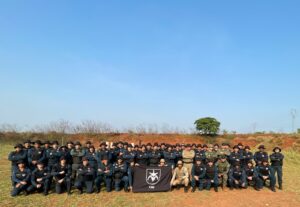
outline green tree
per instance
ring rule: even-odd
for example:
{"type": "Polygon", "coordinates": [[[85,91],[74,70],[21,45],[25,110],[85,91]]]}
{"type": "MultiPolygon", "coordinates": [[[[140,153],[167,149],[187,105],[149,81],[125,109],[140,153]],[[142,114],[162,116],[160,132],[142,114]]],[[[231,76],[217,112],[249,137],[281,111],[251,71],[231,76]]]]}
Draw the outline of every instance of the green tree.
{"type": "Polygon", "coordinates": [[[196,120],[194,123],[196,126],[196,128],[201,134],[214,136],[215,134],[216,136],[219,131],[220,123],[217,119],[210,117],[204,117],[206,118],[201,118],[196,120]]]}

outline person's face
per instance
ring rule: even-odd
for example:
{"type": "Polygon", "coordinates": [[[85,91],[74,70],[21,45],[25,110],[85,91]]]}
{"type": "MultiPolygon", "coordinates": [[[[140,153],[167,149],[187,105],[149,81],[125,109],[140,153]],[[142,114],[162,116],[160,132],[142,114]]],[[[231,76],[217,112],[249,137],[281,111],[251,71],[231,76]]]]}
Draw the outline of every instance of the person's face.
{"type": "Polygon", "coordinates": [[[30,147],[30,143],[24,143],[25,148],[29,148],[30,147]]]}
{"type": "Polygon", "coordinates": [[[260,148],[259,151],[262,152],[265,150],[262,148],[260,148]]]}
{"type": "Polygon", "coordinates": [[[247,164],[250,169],[252,166],[252,165],[253,164],[249,163],[247,164]]]}
{"type": "Polygon", "coordinates": [[[196,162],[197,165],[200,165],[201,163],[200,159],[199,161],[198,159],[196,162]]]}
{"type": "Polygon", "coordinates": [[[278,153],[281,151],[279,149],[275,149],[275,152],[278,153]]]}
{"type": "Polygon", "coordinates": [[[211,166],[213,165],[213,162],[208,162],[208,165],[211,166]]]}
{"type": "Polygon", "coordinates": [[[34,145],[35,148],[40,148],[40,144],[37,143],[35,144],[34,145]]]}
{"type": "Polygon", "coordinates": [[[67,144],[68,149],[74,148],[73,147],[73,146],[70,142],[69,144],[67,144]]]}
{"type": "Polygon", "coordinates": [[[168,151],[171,152],[172,150],[171,146],[170,148],[169,146],[168,151]]]}
{"type": "Polygon", "coordinates": [[[262,166],[267,166],[268,163],[266,162],[261,163],[264,165],[262,166]]]}
{"type": "Polygon", "coordinates": [[[157,145],[156,147],[155,145],[153,149],[156,151],[158,149],[157,145]]]}
{"type": "Polygon", "coordinates": [[[129,146],[127,150],[130,152],[132,151],[132,148],[130,147],[129,146]]]}
{"type": "Polygon", "coordinates": [[[189,151],[191,150],[191,146],[190,148],[189,146],[185,148],[188,152],[189,151]]]}
{"type": "Polygon", "coordinates": [[[24,163],[19,163],[18,166],[20,169],[24,168],[25,167],[24,163]]]}
{"type": "Polygon", "coordinates": [[[211,148],[208,148],[209,153],[210,152],[214,149],[210,147],[211,148]]]}
{"type": "Polygon", "coordinates": [[[120,159],[118,159],[118,163],[121,164],[122,164],[122,160],[120,159]]]}
{"type": "Polygon", "coordinates": [[[249,149],[247,148],[244,150],[247,152],[249,152],[249,149]]]}
{"type": "Polygon", "coordinates": [[[236,152],[236,154],[239,150],[239,148],[234,148],[234,152],[236,152]]]}
{"type": "Polygon", "coordinates": [[[38,164],[37,167],[40,171],[41,170],[45,167],[41,164],[38,164]]]}
{"type": "Polygon", "coordinates": [[[88,160],[84,160],[83,163],[84,166],[87,166],[88,164],[88,160]]]}
{"type": "Polygon", "coordinates": [[[102,163],[105,165],[107,165],[108,160],[107,162],[107,160],[102,160],[102,163]]]}
{"type": "Polygon", "coordinates": [[[142,147],[142,152],[145,152],[146,148],[144,147],[142,147]]]}
{"type": "Polygon", "coordinates": [[[63,167],[66,163],[66,159],[65,161],[64,159],[60,161],[61,165],[63,165],[63,167]]]}
{"type": "Polygon", "coordinates": [[[93,148],[89,148],[89,150],[91,153],[95,152],[95,149],[93,148]]]}
{"type": "Polygon", "coordinates": [[[21,150],[20,146],[19,148],[18,146],[16,149],[16,152],[20,152],[21,150]]]}
{"type": "Polygon", "coordinates": [[[105,145],[102,145],[100,146],[102,150],[105,150],[105,145]]]}
{"type": "Polygon", "coordinates": [[[181,161],[179,164],[178,162],[178,168],[180,168],[181,169],[183,165],[181,161]]]}
{"type": "Polygon", "coordinates": [[[214,146],[214,149],[217,150],[220,148],[218,146],[214,146]]]}
{"type": "Polygon", "coordinates": [[[162,159],[160,162],[161,165],[164,165],[165,163],[164,159],[163,161],[162,159]]]}
{"type": "Polygon", "coordinates": [[[49,148],[49,144],[45,144],[44,146],[45,148],[49,148]]]}
{"type": "Polygon", "coordinates": [[[222,157],[221,162],[225,162],[226,160],[227,159],[223,158],[222,157]]]}
{"type": "Polygon", "coordinates": [[[78,150],[80,149],[80,145],[75,145],[75,149],[78,150]]]}
{"type": "Polygon", "coordinates": [[[58,147],[58,145],[56,144],[54,144],[52,145],[53,149],[57,149],[58,147]]]}

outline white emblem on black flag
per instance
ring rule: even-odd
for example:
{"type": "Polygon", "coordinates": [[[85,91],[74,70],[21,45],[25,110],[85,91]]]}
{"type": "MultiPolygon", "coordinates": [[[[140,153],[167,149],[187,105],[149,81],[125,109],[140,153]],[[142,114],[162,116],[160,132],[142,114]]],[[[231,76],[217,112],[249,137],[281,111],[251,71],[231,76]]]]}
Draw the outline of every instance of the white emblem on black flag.
{"type": "Polygon", "coordinates": [[[146,180],[147,184],[151,185],[155,185],[160,181],[161,175],[161,169],[147,169],[146,172],[146,180]]]}

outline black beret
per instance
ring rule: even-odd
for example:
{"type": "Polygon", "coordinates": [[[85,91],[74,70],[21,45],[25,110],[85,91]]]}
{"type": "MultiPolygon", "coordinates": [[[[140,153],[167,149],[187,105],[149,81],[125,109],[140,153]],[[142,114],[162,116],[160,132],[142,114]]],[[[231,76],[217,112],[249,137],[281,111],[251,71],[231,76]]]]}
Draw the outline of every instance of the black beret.
{"type": "Polygon", "coordinates": [[[26,140],[22,143],[26,144],[24,143],[31,143],[29,144],[33,143],[29,140],[26,140]]]}

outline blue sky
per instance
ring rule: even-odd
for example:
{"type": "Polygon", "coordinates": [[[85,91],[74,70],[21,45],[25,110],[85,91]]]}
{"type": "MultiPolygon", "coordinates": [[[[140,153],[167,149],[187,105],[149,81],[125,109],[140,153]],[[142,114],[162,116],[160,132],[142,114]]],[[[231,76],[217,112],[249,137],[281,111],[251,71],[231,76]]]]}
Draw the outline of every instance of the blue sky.
{"type": "Polygon", "coordinates": [[[29,1],[2,0],[0,6],[0,123],[11,123],[23,126],[32,126],[60,119],[64,119],[76,122],[89,119],[106,122],[119,129],[135,126],[141,123],[162,125],[166,123],[171,126],[186,129],[192,128],[194,120],[201,117],[212,116],[222,122],[221,128],[241,132],[252,132],[254,122],[257,130],[287,132],[291,131],[291,108],[297,109],[299,115],[295,126],[300,128],[300,49],[300,26],[299,1],[169,1],[54,1],[29,1]]]}

